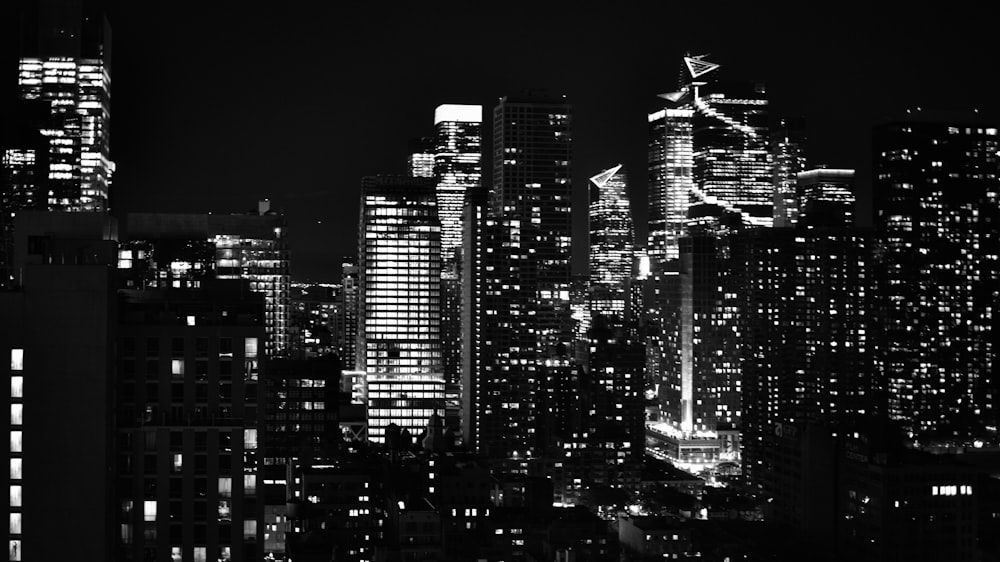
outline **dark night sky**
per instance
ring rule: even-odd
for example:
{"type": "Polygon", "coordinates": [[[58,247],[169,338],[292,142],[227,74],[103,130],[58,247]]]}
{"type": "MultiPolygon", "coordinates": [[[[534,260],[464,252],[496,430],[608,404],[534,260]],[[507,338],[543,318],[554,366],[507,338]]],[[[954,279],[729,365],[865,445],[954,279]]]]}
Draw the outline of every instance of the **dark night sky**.
{"type": "Polygon", "coordinates": [[[588,176],[621,161],[627,167],[638,229],[644,235],[646,112],[656,104],[655,95],[675,87],[682,52],[709,53],[728,78],[765,80],[774,114],[805,115],[809,124],[811,161],[860,169],[863,191],[867,192],[871,126],[913,105],[962,108],[998,104],[997,51],[983,14],[953,12],[948,16],[912,8],[891,18],[864,11],[806,8],[780,12],[761,9],[762,3],[746,3],[736,11],[715,3],[710,11],[679,8],[680,3],[601,3],[588,8],[572,3],[538,5],[498,3],[489,16],[466,5],[315,2],[270,2],[267,8],[236,2],[154,3],[119,0],[109,10],[114,33],[112,87],[112,154],[118,165],[112,201],[113,211],[230,212],[248,209],[265,196],[285,212],[289,223],[293,278],[337,280],[340,256],[355,253],[360,177],[373,173],[403,173],[408,139],[431,133],[434,107],[441,103],[482,103],[488,116],[498,97],[531,87],[567,94],[574,107],[574,166],[576,234],[585,233],[585,181],[588,176]]]}

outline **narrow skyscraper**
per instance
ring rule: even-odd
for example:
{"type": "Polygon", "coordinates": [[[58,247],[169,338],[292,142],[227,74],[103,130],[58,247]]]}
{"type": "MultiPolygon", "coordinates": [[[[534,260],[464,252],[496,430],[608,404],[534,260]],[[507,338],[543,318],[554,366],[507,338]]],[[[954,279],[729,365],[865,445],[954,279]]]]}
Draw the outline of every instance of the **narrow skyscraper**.
{"type": "Polygon", "coordinates": [[[633,263],[633,231],[626,176],[620,164],[590,178],[590,269],[591,313],[617,317],[623,322],[627,299],[627,285],[632,273],[633,263]]]}
{"type": "Polygon", "coordinates": [[[774,227],[790,227],[795,225],[798,215],[798,205],[796,201],[797,174],[807,168],[805,120],[801,118],[782,118],[777,120],[770,133],[770,148],[773,166],[774,212],[774,227]]]}

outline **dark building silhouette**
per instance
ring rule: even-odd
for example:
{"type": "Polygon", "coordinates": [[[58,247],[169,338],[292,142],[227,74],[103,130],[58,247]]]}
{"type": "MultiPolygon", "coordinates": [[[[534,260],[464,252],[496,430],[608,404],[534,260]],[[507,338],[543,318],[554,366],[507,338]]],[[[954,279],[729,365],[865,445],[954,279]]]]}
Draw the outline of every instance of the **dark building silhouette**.
{"type": "MultiPolygon", "coordinates": [[[[115,519],[116,505],[112,496],[115,436],[113,413],[114,335],[117,329],[113,262],[64,260],[58,250],[79,245],[69,241],[63,245],[52,232],[48,237],[36,238],[30,262],[18,268],[17,288],[0,291],[0,370],[7,379],[4,404],[11,415],[2,423],[10,441],[4,461],[10,495],[5,511],[9,522],[6,540],[10,560],[53,560],[65,557],[68,543],[78,556],[90,559],[112,560],[118,528],[115,519]],[[53,528],[60,528],[59,540],[53,540],[53,528]]],[[[99,225],[106,218],[93,214],[99,225]]],[[[81,254],[73,250],[68,257],[75,258],[81,254]]]]}

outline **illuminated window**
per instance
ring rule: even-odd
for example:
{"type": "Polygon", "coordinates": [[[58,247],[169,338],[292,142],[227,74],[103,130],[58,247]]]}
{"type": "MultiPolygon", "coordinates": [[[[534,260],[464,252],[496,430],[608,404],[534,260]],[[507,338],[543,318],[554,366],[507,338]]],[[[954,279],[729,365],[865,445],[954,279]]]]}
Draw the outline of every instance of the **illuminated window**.
{"type": "Polygon", "coordinates": [[[219,496],[224,498],[228,498],[232,496],[232,477],[220,477],[218,480],[218,492],[219,496]]]}
{"type": "Polygon", "coordinates": [[[207,562],[207,547],[203,546],[196,546],[193,550],[194,558],[194,562],[207,562]]]}
{"type": "Polygon", "coordinates": [[[181,551],[181,547],[177,546],[171,546],[171,562],[182,562],[183,559],[181,551]]]}
{"type": "Polygon", "coordinates": [[[9,533],[13,535],[18,535],[22,533],[21,524],[21,513],[10,513],[9,518],[9,533]]]}
{"type": "Polygon", "coordinates": [[[144,521],[149,522],[155,522],[157,515],[157,502],[154,500],[144,500],[144,521]]]}
{"type": "Polygon", "coordinates": [[[20,480],[22,477],[22,459],[18,458],[11,458],[10,461],[10,480],[20,480]]]}
{"type": "Polygon", "coordinates": [[[245,358],[257,358],[258,354],[258,339],[249,337],[245,339],[245,358]]]}
{"type": "Polygon", "coordinates": [[[184,359],[171,359],[171,373],[174,375],[184,375],[184,359]]]}
{"type": "Polygon", "coordinates": [[[174,453],[173,456],[173,472],[181,472],[183,467],[183,453],[174,453]]]}
{"type": "Polygon", "coordinates": [[[11,356],[10,371],[23,371],[23,359],[24,349],[11,349],[11,356]]]}
{"type": "Polygon", "coordinates": [[[196,324],[196,320],[195,316],[190,316],[190,315],[186,317],[187,326],[195,326],[196,324]]]}
{"type": "Polygon", "coordinates": [[[12,426],[17,426],[22,425],[23,404],[11,404],[11,415],[10,422],[12,426]]]}
{"type": "Polygon", "coordinates": [[[244,540],[256,540],[257,529],[256,520],[245,520],[243,530],[244,540]]]}
{"type": "Polygon", "coordinates": [[[23,398],[23,376],[11,376],[11,398],[23,398]]]}
{"type": "Polygon", "coordinates": [[[21,561],[21,540],[9,540],[9,561],[21,561]]]}
{"type": "Polygon", "coordinates": [[[20,485],[11,485],[10,488],[10,499],[9,499],[11,507],[20,507],[22,504],[22,489],[20,485]]]}
{"type": "Polygon", "coordinates": [[[244,492],[247,494],[254,494],[256,490],[256,475],[244,475],[244,492]]]}
{"type": "Polygon", "coordinates": [[[10,431],[10,452],[22,452],[22,431],[10,431]]]}

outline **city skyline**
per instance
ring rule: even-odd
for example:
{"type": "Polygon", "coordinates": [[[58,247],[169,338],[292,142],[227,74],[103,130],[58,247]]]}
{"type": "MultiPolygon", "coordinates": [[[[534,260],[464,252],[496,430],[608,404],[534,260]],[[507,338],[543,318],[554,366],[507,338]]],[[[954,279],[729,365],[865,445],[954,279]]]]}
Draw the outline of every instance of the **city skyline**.
{"type": "Polygon", "coordinates": [[[916,10],[889,21],[841,10],[824,13],[717,7],[709,15],[687,7],[497,6],[484,18],[442,4],[367,14],[312,5],[160,7],[117,0],[19,0],[0,9],[0,372],[9,379],[0,431],[7,433],[7,560],[83,558],[184,562],[441,561],[638,562],[657,560],[1000,561],[1000,392],[994,331],[1000,300],[1000,94],[975,23],[961,28],[969,54],[932,49],[953,31],[946,16],[927,28],[916,10]]]}
{"type": "MultiPolygon", "coordinates": [[[[352,28],[329,34],[336,16],[327,8],[276,7],[273,15],[204,5],[189,19],[184,12],[109,1],[109,19],[116,30],[112,80],[114,126],[112,156],[118,166],[111,198],[113,212],[228,212],[243,201],[269,198],[297,227],[288,233],[296,253],[294,277],[334,281],[356,230],[356,217],[339,201],[355,201],[360,191],[356,178],[375,173],[404,173],[407,140],[428,133],[426,115],[441,103],[476,103],[489,112],[500,97],[540,87],[567,94],[578,115],[573,177],[575,239],[585,244],[586,179],[619,161],[629,170],[645,169],[646,113],[655,109],[658,94],[676,89],[680,57],[686,52],[710,54],[731,78],[765,81],[774,114],[805,115],[809,128],[811,162],[859,170],[859,208],[869,210],[870,128],[908,107],[982,108],[1000,95],[998,85],[982,71],[989,51],[975,21],[910,12],[891,24],[875,16],[831,9],[815,17],[793,12],[755,27],[742,25],[749,7],[724,13],[701,25],[707,16],[691,9],[623,8],[611,15],[622,23],[606,31],[626,40],[591,42],[583,31],[601,21],[603,10],[582,8],[563,26],[552,25],[561,14],[554,6],[535,8],[526,26],[518,25],[525,40],[504,49],[494,46],[518,11],[486,21],[459,10],[416,11],[405,9],[393,14],[361,14],[352,28]],[[447,39],[421,31],[438,25],[473,30],[478,39],[468,46],[449,50],[470,70],[466,79],[453,84],[432,80],[415,92],[404,83],[421,77],[408,61],[442,48],[447,39]],[[656,30],[651,22],[668,18],[681,22],[668,35],[656,30]],[[617,79],[608,83],[592,80],[598,68],[615,68],[617,79]],[[962,56],[950,55],[959,23],[968,29],[961,36],[962,56]],[[409,44],[406,57],[392,57],[393,45],[409,44]],[[309,52],[330,65],[306,66],[309,52]],[[164,118],[151,123],[147,115],[154,107],[164,118]],[[181,123],[200,123],[195,136],[181,123]],[[289,169],[289,161],[310,163],[289,169]],[[388,128],[400,133],[378,136],[388,128]],[[546,60],[562,61],[553,68],[546,60]]],[[[630,196],[640,239],[645,240],[645,176],[633,174],[630,196]]],[[[586,252],[574,258],[574,270],[582,272],[586,252]]],[[[484,168],[489,165],[488,137],[484,141],[484,168]]]]}

